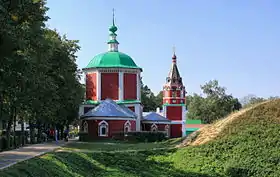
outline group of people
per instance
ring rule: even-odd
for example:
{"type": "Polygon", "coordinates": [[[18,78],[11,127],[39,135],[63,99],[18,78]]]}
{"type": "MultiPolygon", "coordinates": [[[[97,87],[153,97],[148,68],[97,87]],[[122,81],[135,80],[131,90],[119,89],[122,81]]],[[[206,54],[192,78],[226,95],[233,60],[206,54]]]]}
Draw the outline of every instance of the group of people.
{"type": "MultiPolygon", "coordinates": [[[[44,137],[46,142],[47,141],[50,139],[51,140],[56,140],[54,141],[58,142],[58,130],[53,128],[50,128],[46,130],[43,134],[44,137]]],[[[69,135],[69,129],[65,129],[63,133],[63,139],[66,141],[68,141],[69,135]]]]}

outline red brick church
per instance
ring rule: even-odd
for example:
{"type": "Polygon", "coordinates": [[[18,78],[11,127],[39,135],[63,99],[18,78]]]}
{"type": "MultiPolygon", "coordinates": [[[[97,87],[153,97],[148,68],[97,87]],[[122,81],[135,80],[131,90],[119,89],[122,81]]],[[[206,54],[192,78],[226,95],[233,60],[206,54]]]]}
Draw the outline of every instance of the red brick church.
{"type": "Polygon", "coordinates": [[[172,59],[172,66],[163,88],[163,108],[162,113],[150,112],[143,115],[143,106],[141,103],[141,83],[140,79],[142,70],[129,55],[119,52],[116,32],[118,29],[115,25],[113,17],[113,23],[109,30],[108,51],[95,56],[83,70],[86,80],[86,101],[80,107],[79,111],[81,122],[81,126],[80,131],[88,134],[91,139],[110,138],[114,133],[134,131],[165,131],[168,137],[180,137],[185,136],[185,123],[186,119],[185,100],[185,96],[186,92],[176,62],[177,58],[174,52],[172,59]]]}

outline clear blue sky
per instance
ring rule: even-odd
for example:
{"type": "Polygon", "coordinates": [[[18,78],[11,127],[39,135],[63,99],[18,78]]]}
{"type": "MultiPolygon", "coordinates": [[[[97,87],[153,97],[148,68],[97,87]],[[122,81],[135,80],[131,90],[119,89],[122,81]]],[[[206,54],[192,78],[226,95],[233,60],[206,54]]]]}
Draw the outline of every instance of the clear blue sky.
{"type": "Polygon", "coordinates": [[[228,92],[239,98],[250,94],[264,97],[280,95],[280,0],[183,0],[179,1],[149,0],[121,0],[117,1],[109,0],[48,0],[47,5],[50,9],[47,15],[51,18],[48,23],[49,27],[55,28],[62,34],[66,34],[68,38],[80,40],[81,49],[78,54],[77,65],[81,68],[85,67],[94,56],[107,50],[108,28],[112,22],[112,9],[116,8],[116,23],[119,29],[117,33],[120,44],[119,50],[133,57],[136,64],[143,68],[143,81],[156,93],[161,90],[171,65],[172,48],[175,44],[180,74],[183,76],[183,81],[189,93],[200,93],[200,85],[212,79],[217,79],[221,85],[227,87],[228,92]]]}

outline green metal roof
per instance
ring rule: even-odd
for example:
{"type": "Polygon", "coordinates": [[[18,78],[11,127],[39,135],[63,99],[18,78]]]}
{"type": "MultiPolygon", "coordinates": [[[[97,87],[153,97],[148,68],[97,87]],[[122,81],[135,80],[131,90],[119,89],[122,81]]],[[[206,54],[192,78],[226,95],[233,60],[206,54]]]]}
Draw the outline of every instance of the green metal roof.
{"type": "Polygon", "coordinates": [[[114,43],[119,44],[119,42],[115,39],[111,40],[110,39],[107,43],[107,44],[114,43]]]}
{"type": "Polygon", "coordinates": [[[142,69],[136,65],[132,58],[126,54],[119,52],[105,52],[94,57],[89,63],[86,67],[85,69],[92,68],[123,68],[140,69],[142,72],[142,69]]]}
{"type": "Polygon", "coordinates": [[[195,131],[199,130],[199,128],[186,128],[186,131],[192,131],[190,132],[195,131]]]}
{"type": "Polygon", "coordinates": [[[186,124],[202,124],[202,121],[200,120],[195,120],[187,119],[186,122],[186,124]]]}
{"type": "Polygon", "coordinates": [[[167,103],[163,104],[163,106],[185,106],[185,104],[172,104],[167,103]]]}

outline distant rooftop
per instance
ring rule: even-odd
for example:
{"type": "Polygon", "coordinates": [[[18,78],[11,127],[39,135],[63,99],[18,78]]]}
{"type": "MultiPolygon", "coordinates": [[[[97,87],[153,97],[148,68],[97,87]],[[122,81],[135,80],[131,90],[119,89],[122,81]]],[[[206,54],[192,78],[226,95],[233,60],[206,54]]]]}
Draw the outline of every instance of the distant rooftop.
{"type": "Polygon", "coordinates": [[[163,122],[170,122],[170,120],[164,117],[158,113],[154,112],[150,112],[150,113],[144,116],[142,120],[144,121],[148,121],[163,122]]]}
{"type": "Polygon", "coordinates": [[[81,118],[85,118],[104,117],[110,117],[131,118],[137,118],[136,114],[133,112],[128,108],[117,104],[117,103],[110,99],[105,99],[107,100],[102,101],[98,106],[93,109],[92,109],[85,114],[81,116],[81,118]]]}

